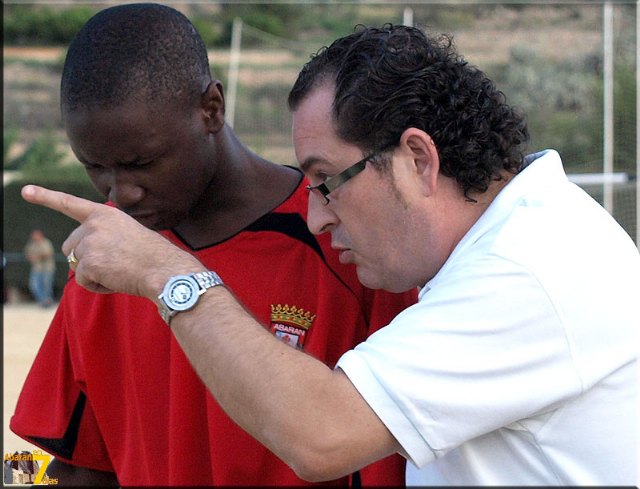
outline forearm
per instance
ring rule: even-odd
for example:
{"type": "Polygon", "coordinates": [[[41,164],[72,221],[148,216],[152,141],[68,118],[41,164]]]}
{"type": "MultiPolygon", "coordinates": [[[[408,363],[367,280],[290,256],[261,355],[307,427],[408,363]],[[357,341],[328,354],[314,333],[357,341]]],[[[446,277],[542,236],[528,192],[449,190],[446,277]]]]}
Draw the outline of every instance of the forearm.
{"type": "MultiPolygon", "coordinates": [[[[217,287],[207,292],[193,311],[178,314],[172,321],[172,330],[195,369],[221,406],[241,427],[271,450],[302,477],[312,480],[328,480],[350,473],[396,450],[394,440],[361,398],[353,400],[354,395],[359,396],[345,375],[338,371],[334,372],[321,362],[277,340],[252,318],[225,288],[217,287]],[[357,435],[372,415],[382,427],[387,444],[380,443],[375,450],[371,439],[357,435]],[[294,420],[291,413],[299,413],[304,421],[294,420]]],[[[372,436],[377,431],[367,430],[372,436]]]]}

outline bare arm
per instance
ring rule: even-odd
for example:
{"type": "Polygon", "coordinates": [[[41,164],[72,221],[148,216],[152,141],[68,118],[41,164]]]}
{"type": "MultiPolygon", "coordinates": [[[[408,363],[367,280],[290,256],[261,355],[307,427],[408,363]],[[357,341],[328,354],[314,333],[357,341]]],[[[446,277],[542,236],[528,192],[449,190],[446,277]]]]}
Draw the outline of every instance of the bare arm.
{"type": "MultiPolygon", "coordinates": [[[[397,442],[342,372],[331,370],[319,361],[278,341],[252,318],[225,287],[215,287],[207,292],[193,310],[178,314],[171,322],[173,332],[198,373],[225,411],[244,429],[276,454],[302,478],[314,481],[338,478],[399,450],[397,442]],[[302,423],[290,413],[304,413],[306,419],[302,423]]],[[[47,206],[81,222],[65,242],[62,249],[68,254],[73,248],[80,261],[76,269],[76,279],[80,285],[99,292],[118,291],[147,297],[154,302],[168,278],[174,275],[205,270],[204,266],[189,254],[179,250],[158,234],[147,229],[116,209],[57,192],[31,187],[34,193],[22,192],[26,200],[47,206]]]]}
{"type": "Polygon", "coordinates": [[[119,486],[115,473],[111,472],[101,471],[70,465],[55,459],[47,466],[47,474],[50,478],[58,480],[58,484],[63,487],[70,486],[89,486],[106,487],[119,486]]]}
{"type": "Polygon", "coordinates": [[[237,423],[286,462],[301,478],[314,481],[334,479],[350,473],[398,450],[395,440],[341,370],[334,371],[315,359],[278,341],[247,314],[226,289],[218,287],[203,296],[203,302],[194,310],[177,315],[172,323],[172,330],[198,373],[224,409],[237,423]],[[304,413],[304,423],[298,420],[290,413],[304,413]]]}

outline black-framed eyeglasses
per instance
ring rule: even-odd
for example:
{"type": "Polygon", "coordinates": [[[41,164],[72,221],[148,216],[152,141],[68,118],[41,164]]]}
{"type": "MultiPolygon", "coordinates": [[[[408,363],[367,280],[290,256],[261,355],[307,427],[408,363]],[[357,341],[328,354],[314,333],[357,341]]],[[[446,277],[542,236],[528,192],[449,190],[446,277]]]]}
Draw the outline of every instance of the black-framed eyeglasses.
{"type": "Polygon", "coordinates": [[[328,197],[329,194],[343,184],[364,170],[367,162],[393,146],[394,145],[387,145],[382,149],[372,153],[350,166],[338,174],[328,178],[322,183],[315,186],[309,185],[305,188],[310,191],[321,197],[323,205],[327,205],[330,201],[328,197]]]}

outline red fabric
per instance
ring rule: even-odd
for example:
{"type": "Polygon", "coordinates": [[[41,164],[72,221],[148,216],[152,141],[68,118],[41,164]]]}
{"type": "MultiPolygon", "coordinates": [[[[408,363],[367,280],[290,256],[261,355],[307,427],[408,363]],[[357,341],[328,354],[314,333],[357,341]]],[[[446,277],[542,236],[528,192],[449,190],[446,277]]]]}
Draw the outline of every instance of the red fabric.
{"type": "MultiPolygon", "coordinates": [[[[221,409],[204,387],[150,300],[120,294],[100,295],[90,293],[70,279],[58,309],[21,394],[11,424],[11,430],[71,464],[116,472],[120,485],[308,485],[274,455],[239,428],[221,409]]],[[[266,327],[300,332],[291,322],[272,320],[272,308],[299,308],[315,317],[304,337],[304,350],[332,366],[342,353],[391,320],[400,311],[416,301],[416,293],[392,294],[363,288],[356,279],[355,268],[341,265],[331,248],[329,235],[316,237],[326,261],[303,240],[310,236],[306,230],[307,194],[303,183],[293,195],[264,220],[222,243],[193,252],[209,268],[217,271],[238,297],[266,327]],[[304,239],[291,237],[301,233],[304,239]]],[[[404,459],[396,455],[361,471],[363,485],[404,485],[404,459]]],[[[290,417],[304,424],[304,413],[291,412],[290,417]]],[[[173,242],[187,249],[174,234],[165,233],[173,242]]],[[[343,478],[332,485],[348,485],[350,478],[343,478]]]]}

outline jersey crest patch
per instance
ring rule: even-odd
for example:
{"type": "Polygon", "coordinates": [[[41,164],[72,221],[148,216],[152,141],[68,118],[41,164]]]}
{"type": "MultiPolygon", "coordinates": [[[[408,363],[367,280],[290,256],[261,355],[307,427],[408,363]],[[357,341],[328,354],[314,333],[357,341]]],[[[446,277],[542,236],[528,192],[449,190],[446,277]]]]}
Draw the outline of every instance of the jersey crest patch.
{"type": "Polygon", "coordinates": [[[316,317],[316,315],[295,306],[276,304],[278,305],[271,304],[271,325],[270,330],[278,339],[287,344],[298,349],[303,349],[307,333],[316,317]]]}

